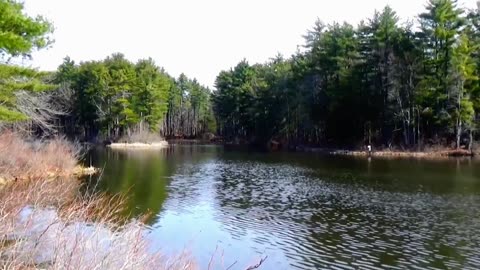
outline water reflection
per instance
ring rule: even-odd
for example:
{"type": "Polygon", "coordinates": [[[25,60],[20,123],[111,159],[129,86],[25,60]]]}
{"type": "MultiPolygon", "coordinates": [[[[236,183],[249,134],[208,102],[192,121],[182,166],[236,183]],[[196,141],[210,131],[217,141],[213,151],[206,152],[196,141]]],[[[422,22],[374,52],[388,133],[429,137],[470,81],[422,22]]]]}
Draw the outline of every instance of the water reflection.
{"type": "Polygon", "coordinates": [[[321,268],[346,265],[368,267],[379,267],[394,266],[404,268],[414,265],[421,267],[458,268],[474,267],[478,258],[476,246],[480,241],[474,232],[480,228],[478,205],[480,199],[476,196],[448,195],[435,195],[422,192],[406,193],[386,191],[370,186],[332,183],[309,177],[310,172],[300,170],[295,167],[263,164],[260,171],[257,163],[228,163],[219,168],[220,176],[217,193],[221,223],[233,234],[241,238],[248,235],[248,230],[252,230],[261,235],[257,242],[265,246],[276,247],[284,252],[286,257],[292,259],[292,265],[302,268],[321,268]],[[237,174],[239,170],[245,170],[241,177],[237,174]]]}
{"type": "Polygon", "coordinates": [[[127,199],[128,205],[129,215],[137,216],[142,214],[153,213],[147,223],[154,223],[156,216],[160,211],[161,207],[167,196],[166,188],[168,179],[166,176],[173,174],[173,168],[168,163],[166,156],[169,153],[160,151],[152,152],[97,150],[91,156],[91,162],[97,166],[103,168],[102,179],[98,184],[98,188],[105,190],[113,194],[124,193],[128,195],[127,199]]]}
{"type": "Polygon", "coordinates": [[[431,161],[407,160],[388,160],[348,158],[327,158],[310,154],[289,153],[279,154],[223,152],[221,148],[209,146],[180,146],[156,152],[123,152],[101,151],[93,154],[95,164],[106,164],[101,187],[112,192],[125,191],[132,195],[130,205],[132,212],[139,214],[149,209],[158,215],[150,221],[154,229],[152,240],[169,251],[187,248],[197,257],[201,265],[206,267],[217,244],[224,250],[225,265],[237,261],[247,263],[260,254],[270,255],[262,269],[360,268],[365,269],[384,268],[401,269],[413,267],[431,269],[467,268],[475,269],[480,263],[480,238],[476,232],[480,229],[479,162],[468,160],[431,161]]]}

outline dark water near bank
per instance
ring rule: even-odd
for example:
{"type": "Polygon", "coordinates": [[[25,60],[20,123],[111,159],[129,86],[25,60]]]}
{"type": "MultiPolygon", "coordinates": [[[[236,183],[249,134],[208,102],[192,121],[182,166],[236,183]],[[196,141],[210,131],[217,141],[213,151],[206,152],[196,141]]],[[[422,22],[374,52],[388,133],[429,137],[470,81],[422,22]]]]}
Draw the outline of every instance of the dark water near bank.
{"type": "Polygon", "coordinates": [[[202,269],[206,269],[213,253],[215,259],[213,263],[227,267],[237,261],[232,269],[243,269],[266,254],[268,258],[260,269],[384,269],[478,269],[480,265],[480,162],[473,160],[451,160],[437,161],[415,160],[368,160],[364,158],[324,157],[309,153],[273,153],[225,152],[220,146],[174,146],[168,149],[147,151],[128,151],[95,150],[90,158],[94,166],[104,167],[104,172],[98,188],[114,193],[125,192],[130,195],[130,210],[137,215],[150,211],[154,214],[149,222],[153,230],[150,236],[154,244],[168,254],[187,250],[196,258],[202,269]]]}

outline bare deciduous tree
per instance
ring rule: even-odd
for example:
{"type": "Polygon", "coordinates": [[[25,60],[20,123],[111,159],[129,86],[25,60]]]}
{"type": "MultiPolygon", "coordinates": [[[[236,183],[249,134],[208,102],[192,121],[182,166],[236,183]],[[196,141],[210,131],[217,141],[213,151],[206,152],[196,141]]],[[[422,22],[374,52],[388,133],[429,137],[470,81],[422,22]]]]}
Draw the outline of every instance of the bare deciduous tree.
{"type": "Polygon", "coordinates": [[[19,91],[15,93],[16,103],[16,109],[28,117],[27,121],[18,122],[10,124],[6,123],[0,126],[0,128],[11,128],[18,132],[29,135],[36,131],[41,131],[42,134],[46,136],[56,134],[60,126],[60,118],[71,113],[73,98],[72,99],[73,91],[66,85],[62,85],[57,90],[38,93],[26,91],[19,91]]]}

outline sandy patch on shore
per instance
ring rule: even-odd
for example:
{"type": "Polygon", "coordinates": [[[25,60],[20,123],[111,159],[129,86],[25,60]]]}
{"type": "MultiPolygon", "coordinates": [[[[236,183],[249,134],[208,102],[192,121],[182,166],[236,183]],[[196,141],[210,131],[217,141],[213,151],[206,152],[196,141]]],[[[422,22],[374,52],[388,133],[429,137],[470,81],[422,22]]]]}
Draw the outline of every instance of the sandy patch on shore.
{"type": "Polygon", "coordinates": [[[113,143],[107,146],[113,149],[158,149],[167,148],[169,145],[167,141],[160,141],[162,142],[146,143],[113,143]]]}

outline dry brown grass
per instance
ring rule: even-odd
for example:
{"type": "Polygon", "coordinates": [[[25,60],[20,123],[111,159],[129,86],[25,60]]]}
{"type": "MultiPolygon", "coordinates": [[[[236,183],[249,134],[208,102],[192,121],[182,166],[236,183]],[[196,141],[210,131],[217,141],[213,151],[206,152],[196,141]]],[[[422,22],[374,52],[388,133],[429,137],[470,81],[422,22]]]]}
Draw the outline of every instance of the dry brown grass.
{"type": "Polygon", "coordinates": [[[157,133],[151,131],[146,127],[141,128],[140,126],[136,126],[129,134],[125,135],[118,140],[119,143],[143,143],[145,144],[160,143],[165,141],[166,140],[157,133]]]}
{"type": "Polygon", "coordinates": [[[52,178],[56,176],[64,176],[73,173],[74,169],[77,164],[78,159],[81,153],[82,148],[62,138],[58,138],[44,142],[40,141],[36,141],[28,142],[15,133],[9,132],[0,133],[0,177],[8,180],[17,179],[37,179],[52,178]]]}
{"type": "MultiPolygon", "coordinates": [[[[150,231],[142,222],[142,218],[128,219],[123,217],[125,197],[117,196],[108,196],[104,194],[86,195],[80,191],[81,181],[73,176],[80,152],[78,147],[61,138],[48,141],[31,143],[26,141],[16,134],[8,132],[0,135],[0,177],[10,180],[0,185],[0,269],[73,269],[77,270],[104,269],[125,269],[188,270],[199,269],[187,252],[171,257],[162,256],[160,252],[151,250],[147,236],[150,231]]],[[[212,262],[207,269],[230,269],[234,265],[227,267],[223,266],[217,267],[212,262]]],[[[257,269],[266,258],[246,269],[257,269]]]]}
{"type": "MultiPolygon", "coordinates": [[[[138,220],[124,220],[118,217],[122,209],[121,198],[110,198],[106,196],[91,196],[87,197],[76,195],[72,197],[70,192],[62,192],[62,198],[49,196],[39,197],[35,194],[50,194],[52,186],[46,185],[33,185],[30,191],[29,202],[34,204],[26,204],[17,197],[16,190],[4,190],[1,195],[0,201],[11,200],[11,204],[4,204],[0,211],[0,269],[93,269],[197,269],[189,257],[182,254],[174,258],[163,258],[160,253],[151,251],[146,238],[148,231],[144,225],[138,220]],[[52,202],[56,207],[47,205],[52,202]]],[[[25,189],[21,189],[20,194],[24,195],[25,189]]]]}
{"type": "Polygon", "coordinates": [[[119,215],[123,210],[123,198],[118,196],[96,195],[83,195],[80,191],[81,182],[77,178],[69,177],[76,165],[79,152],[76,147],[61,138],[39,144],[28,143],[13,133],[0,134],[0,171],[3,177],[15,179],[0,187],[0,269],[181,269],[196,269],[195,263],[184,253],[172,258],[164,258],[160,253],[150,250],[146,236],[149,231],[139,219],[126,220],[119,215]]]}

